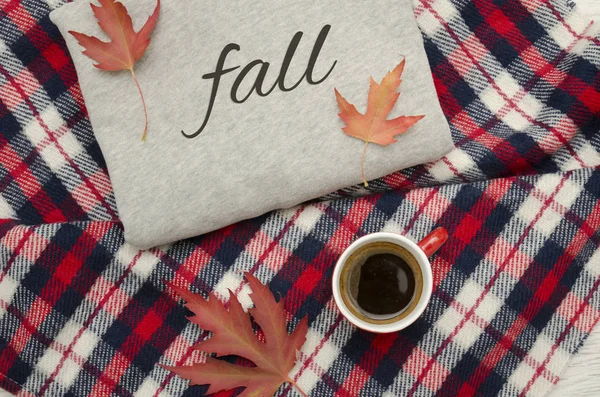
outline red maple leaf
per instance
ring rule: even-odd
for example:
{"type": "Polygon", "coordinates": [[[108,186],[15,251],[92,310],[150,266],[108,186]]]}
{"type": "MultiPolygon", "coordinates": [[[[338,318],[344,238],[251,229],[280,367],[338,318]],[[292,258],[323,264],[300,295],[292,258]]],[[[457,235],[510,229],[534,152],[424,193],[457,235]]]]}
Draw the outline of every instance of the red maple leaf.
{"type": "Polygon", "coordinates": [[[306,317],[300,321],[292,333],[287,333],[285,308],[282,301],[277,302],[268,288],[250,274],[245,273],[252,291],[251,296],[255,306],[249,312],[263,332],[265,342],[260,341],[254,331],[248,314],[243,309],[235,295],[230,290],[229,310],[210,292],[208,300],[176,286],[170,285],[187,303],[186,307],[194,313],[190,320],[204,329],[213,333],[213,337],[198,344],[197,349],[217,356],[238,355],[253,362],[256,367],[245,367],[209,357],[206,362],[187,366],[166,368],[191,381],[191,385],[209,385],[208,394],[241,387],[246,387],[239,397],[261,396],[272,396],[283,383],[288,382],[295,386],[306,397],[305,393],[288,374],[295,364],[297,352],[305,342],[308,329],[306,317]]]}
{"type": "Polygon", "coordinates": [[[90,4],[101,28],[112,41],[104,42],[97,38],[73,31],[69,31],[85,49],[82,53],[98,63],[93,66],[106,71],[112,71],[129,70],[132,75],[141,96],[145,117],[145,125],[142,140],[145,140],[148,127],[148,115],[145,100],[139,83],[134,71],[134,65],[143,55],[150,42],[149,37],[157,22],[160,9],[160,0],[157,0],[157,4],[153,13],[139,31],[135,33],[131,18],[125,6],[121,3],[114,0],[99,0],[101,7],[90,4]]]}
{"type": "Polygon", "coordinates": [[[362,159],[362,176],[365,187],[369,186],[365,176],[365,156],[369,142],[384,146],[397,142],[395,136],[402,134],[425,116],[401,116],[391,120],[386,119],[394,107],[400,95],[397,91],[402,81],[401,77],[404,70],[405,60],[403,60],[395,69],[388,73],[379,85],[371,77],[367,109],[364,115],[358,112],[355,106],[351,104],[335,89],[336,98],[340,110],[339,117],[347,124],[342,130],[349,136],[363,140],[365,144],[362,159]]]}

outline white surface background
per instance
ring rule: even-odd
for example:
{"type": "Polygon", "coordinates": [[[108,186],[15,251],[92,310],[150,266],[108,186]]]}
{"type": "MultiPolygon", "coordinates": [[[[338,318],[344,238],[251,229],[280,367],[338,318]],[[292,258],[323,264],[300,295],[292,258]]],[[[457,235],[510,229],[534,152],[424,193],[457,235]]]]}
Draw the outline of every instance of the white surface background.
{"type": "MultiPolygon", "coordinates": [[[[563,373],[559,382],[555,388],[549,393],[547,397],[579,397],[600,396],[600,326],[596,326],[589,338],[585,341],[578,354],[573,357],[567,368],[563,373]]],[[[600,19],[600,0],[574,0],[585,14],[598,16],[600,19]]],[[[9,397],[13,395],[0,389],[0,397],[9,397]]]]}
{"type": "MultiPolygon", "coordinates": [[[[546,397],[585,397],[600,396],[600,329],[597,325],[592,333],[581,348],[579,352],[573,356],[567,368],[561,376],[561,379],[557,385],[546,397]]],[[[600,0],[585,0],[588,1],[600,1],[600,0]]]]}

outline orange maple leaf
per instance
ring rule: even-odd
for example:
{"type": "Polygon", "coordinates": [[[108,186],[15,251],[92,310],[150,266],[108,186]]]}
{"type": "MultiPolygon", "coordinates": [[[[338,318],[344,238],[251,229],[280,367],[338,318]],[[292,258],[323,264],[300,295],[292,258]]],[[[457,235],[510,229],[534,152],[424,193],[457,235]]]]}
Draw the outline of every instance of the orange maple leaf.
{"type": "Polygon", "coordinates": [[[91,7],[100,27],[112,41],[104,42],[97,38],[73,31],[69,31],[77,40],[80,45],[86,49],[82,52],[97,63],[93,65],[101,70],[110,71],[130,70],[141,97],[145,116],[145,125],[142,140],[145,140],[148,127],[148,115],[145,100],[139,83],[134,71],[134,65],[143,55],[150,42],[149,37],[157,22],[160,9],[160,0],[157,0],[157,4],[153,13],[139,31],[135,33],[131,18],[125,6],[121,3],[114,0],[99,0],[100,7],[90,3],[91,7]]]}
{"type": "Polygon", "coordinates": [[[396,68],[387,74],[379,85],[370,77],[370,88],[368,99],[367,111],[364,115],[358,112],[355,106],[351,104],[335,89],[336,98],[340,110],[339,117],[347,124],[342,130],[349,136],[363,140],[365,144],[362,159],[362,176],[365,187],[369,186],[365,176],[365,156],[369,142],[384,146],[397,142],[394,137],[405,132],[425,116],[402,116],[388,121],[387,118],[394,107],[400,95],[397,91],[402,81],[401,77],[404,70],[405,60],[403,60],[396,68]]]}
{"type": "Polygon", "coordinates": [[[289,375],[296,361],[296,354],[305,342],[308,326],[306,317],[299,322],[292,334],[287,333],[285,309],[282,301],[277,302],[268,288],[250,274],[245,273],[252,291],[250,295],[255,305],[249,312],[263,332],[265,342],[261,342],[255,334],[249,316],[243,309],[235,295],[230,290],[229,310],[210,292],[208,300],[176,286],[170,285],[187,303],[186,307],[196,315],[189,319],[203,329],[213,333],[213,337],[198,344],[197,349],[217,356],[238,355],[251,361],[257,366],[249,367],[234,364],[208,357],[206,363],[177,367],[164,367],[191,381],[191,385],[210,385],[207,394],[242,387],[247,388],[238,396],[272,396],[283,383],[288,382],[295,386],[303,395],[307,396],[289,375]]]}

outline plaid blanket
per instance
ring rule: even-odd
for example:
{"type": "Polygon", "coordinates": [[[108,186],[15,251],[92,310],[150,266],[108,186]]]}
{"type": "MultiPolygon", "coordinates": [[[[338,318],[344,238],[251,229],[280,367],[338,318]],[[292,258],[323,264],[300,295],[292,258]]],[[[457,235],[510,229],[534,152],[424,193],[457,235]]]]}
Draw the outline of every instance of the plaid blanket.
{"type": "MultiPolygon", "coordinates": [[[[284,301],[291,327],[308,315],[310,329],[292,377],[313,396],[542,396],[556,383],[570,355],[575,353],[600,317],[600,44],[597,25],[562,0],[413,0],[438,91],[457,149],[438,162],[399,172],[372,183],[371,190],[354,187],[301,207],[275,212],[196,238],[142,252],[124,243],[107,169],[91,130],[73,66],[60,35],[47,16],[62,0],[1,0],[0,5],[0,309],[0,387],[23,396],[201,396],[206,392],[156,365],[187,365],[205,358],[191,346],[210,335],[187,321],[183,304],[165,289],[164,279],[197,292],[213,291],[224,299],[228,287],[245,299],[248,291],[241,272],[252,271],[284,301]],[[376,335],[356,330],[335,310],[330,285],[333,265],[340,254],[358,236],[381,230],[398,232],[418,240],[439,224],[450,230],[450,240],[433,258],[434,290],[431,303],[422,318],[409,328],[396,334],[376,335]]],[[[293,389],[282,386],[279,396],[297,395],[293,389]]]]}

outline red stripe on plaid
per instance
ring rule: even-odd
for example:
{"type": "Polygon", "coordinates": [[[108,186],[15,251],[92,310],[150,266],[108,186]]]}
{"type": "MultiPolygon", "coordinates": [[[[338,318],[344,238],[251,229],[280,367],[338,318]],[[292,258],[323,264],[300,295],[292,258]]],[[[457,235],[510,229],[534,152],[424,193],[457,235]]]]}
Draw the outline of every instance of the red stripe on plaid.
{"type": "MultiPolygon", "coordinates": [[[[585,297],[584,302],[575,313],[573,317],[553,345],[551,350],[542,364],[537,368],[534,376],[530,380],[520,394],[519,397],[525,396],[529,390],[544,371],[546,366],[560,345],[564,340],[566,336],[574,325],[581,314],[584,313],[588,303],[597,290],[600,285],[600,279],[597,279],[593,287],[585,297]]],[[[599,319],[597,318],[593,325],[597,324],[599,319]]]]}
{"type": "MultiPolygon", "coordinates": [[[[338,314],[333,322],[313,352],[303,361],[302,365],[294,377],[294,380],[296,383],[304,371],[312,365],[314,359],[318,353],[327,342],[339,325],[344,318],[341,314],[338,314]]],[[[290,387],[285,389],[282,397],[286,397],[291,389],[290,387]]]]}
{"type": "MultiPolygon", "coordinates": [[[[572,211],[571,209],[566,207],[559,202],[552,200],[548,208],[553,210],[569,221],[575,223],[580,228],[579,232],[584,233],[588,239],[592,239],[597,235],[597,231],[590,224],[590,220],[594,221],[594,220],[598,219],[598,213],[599,207],[595,206],[586,219],[583,219],[572,211]]],[[[530,189],[531,196],[543,202],[551,199],[551,195],[538,189],[530,189]]],[[[529,188],[529,185],[523,182],[523,180],[518,178],[511,178],[517,186],[524,188],[529,188]]]]}
{"type": "Polygon", "coordinates": [[[2,10],[6,15],[10,17],[13,23],[23,32],[27,32],[33,28],[37,26],[37,22],[25,8],[21,5],[19,1],[11,0],[3,6],[2,10]]]}
{"type": "Polygon", "coordinates": [[[369,379],[369,374],[363,370],[361,366],[355,366],[348,376],[347,376],[346,380],[340,387],[334,396],[337,397],[351,397],[358,396],[360,392],[369,379]]]}
{"type": "MultiPolygon", "coordinates": [[[[179,267],[173,277],[170,281],[175,285],[184,285],[188,286],[192,284],[197,276],[210,260],[211,256],[200,247],[196,247],[179,267]]],[[[164,257],[162,253],[160,257],[162,261],[164,257]]]]}
{"type": "Polygon", "coordinates": [[[545,129],[550,133],[556,136],[561,143],[578,162],[584,168],[585,164],[581,159],[563,135],[554,128],[538,120],[534,119],[524,111],[510,98],[506,94],[498,85],[491,75],[481,65],[473,56],[465,45],[460,39],[456,33],[452,30],[448,24],[431,5],[430,3],[425,0],[419,0],[425,7],[441,24],[452,38],[463,50],[480,72],[484,76],[494,89],[504,100],[510,104],[511,108],[517,112],[530,123],[545,129]]]}
{"type": "Polygon", "coordinates": [[[130,273],[140,257],[142,253],[141,250],[128,265],[128,266],[115,283],[114,283],[109,291],[102,299],[95,308],[91,315],[86,320],[67,348],[66,352],[62,356],[56,368],[50,376],[46,380],[39,392],[39,397],[42,397],[47,389],[54,379],[64,364],[65,361],[79,339],[95,318],[99,312],[103,309],[105,304],[116,290],[117,290],[130,273]]]}
{"type": "Polygon", "coordinates": [[[361,358],[358,364],[354,369],[347,377],[345,382],[340,386],[340,390],[336,394],[336,396],[345,397],[350,397],[358,395],[375,371],[381,361],[389,351],[392,346],[399,336],[398,332],[392,334],[382,334],[374,336],[369,348],[361,358]]]}
{"type": "Polygon", "coordinates": [[[57,139],[42,118],[37,109],[29,97],[25,94],[20,86],[14,82],[12,77],[1,64],[0,67],[0,73],[12,84],[23,100],[27,105],[34,115],[37,121],[49,137],[57,149],[79,177],[83,183],[87,185],[90,190],[96,197],[101,204],[112,217],[114,220],[118,219],[117,215],[95,187],[85,175],[80,168],[67,154],[59,143],[57,139]]]}
{"type": "MultiPolygon", "coordinates": [[[[456,115],[457,114],[464,110],[458,101],[451,93],[448,86],[438,77],[434,75],[434,82],[440,103],[443,105],[442,108],[447,119],[453,120],[456,115]]],[[[449,60],[451,60],[452,55],[450,55],[449,60]]],[[[455,143],[459,148],[458,143],[455,143]]]]}
{"type": "MultiPolygon", "coordinates": [[[[420,205],[418,209],[412,217],[404,228],[401,234],[406,235],[415,225],[420,216],[422,215],[426,207],[429,206],[439,192],[439,187],[434,187],[436,188],[424,189],[426,195],[420,205]]],[[[405,198],[410,199],[411,192],[409,192],[405,198]]],[[[418,194],[417,192],[412,194],[418,194]]]]}
{"type": "Polygon", "coordinates": [[[101,382],[96,383],[89,394],[91,396],[110,396],[113,390],[117,387],[118,381],[125,371],[130,363],[128,359],[123,356],[120,351],[117,351],[105,369],[101,373],[99,378],[101,382]]]}
{"type": "Polygon", "coordinates": [[[0,182],[0,191],[4,191],[12,180],[17,184],[23,193],[45,221],[49,223],[67,221],[61,212],[57,211],[55,206],[45,190],[41,186],[29,167],[29,161],[25,161],[19,157],[19,154],[13,150],[4,137],[0,135],[0,156],[2,159],[2,164],[9,172],[0,182]]]}
{"type": "MultiPolygon", "coordinates": [[[[73,252],[66,255],[56,269],[50,268],[52,276],[41,291],[27,312],[27,318],[32,327],[39,328],[46,318],[51,312],[53,307],[60,298],[70,284],[70,280],[66,278],[71,278],[78,272],[82,265],[82,261],[77,259],[74,255],[78,252],[73,252]]],[[[25,328],[20,328],[11,340],[11,345],[15,346],[15,350],[19,352],[23,349],[33,335],[25,328]]],[[[86,259],[90,254],[95,245],[79,244],[83,248],[88,247],[87,251],[80,252],[86,259]]],[[[57,371],[59,370],[67,356],[64,355],[57,371]]],[[[81,239],[86,241],[85,234],[81,239]]],[[[46,265],[52,265],[52,262],[46,265]]],[[[73,345],[75,344],[76,340],[74,340],[73,345]]]]}
{"type": "MultiPolygon", "coordinates": [[[[462,110],[452,119],[452,124],[461,131],[464,136],[462,139],[455,143],[456,148],[462,148],[467,144],[475,141],[493,151],[498,144],[504,140],[487,132],[487,130],[494,128],[500,123],[499,119],[494,117],[487,121],[486,126],[480,126],[474,121],[466,110],[462,110]]],[[[453,167],[453,171],[458,177],[458,171],[456,171],[456,167],[448,160],[447,155],[441,159],[449,166],[453,167]]],[[[461,177],[462,182],[470,182],[467,178],[461,177]]]]}
{"type": "MultiPolygon", "coordinates": [[[[91,395],[109,395],[114,392],[126,370],[134,359],[141,349],[161,327],[167,315],[177,303],[171,299],[162,298],[157,300],[151,308],[146,311],[133,330],[120,347],[118,353],[110,362],[103,371],[102,377],[109,380],[98,390],[92,391],[91,395]]],[[[134,307],[134,309],[145,310],[142,308],[134,307]]],[[[128,326],[127,319],[122,319],[128,326]]]]}
{"type": "Polygon", "coordinates": [[[452,172],[452,173],[460,179],[463,183],[467,183],[469,181],[468,180],[465,176],[460,173],[453,163],[449,160],[447,156],[443,156],[441,160],[452,172]]]}
{"type": "MultiPolygon", "coordinates": [[[[2,269],[0,273],[0,284],[5,276],[9,272],[11,267],[25,245],[28,240],[35,231],[35,226],[33,227],[27,228],[23,236],[19,241],[16,247],[12,251],[10,256],[7,262],[2,269]]],[[[0,360],[0,365],[2,365],[2,360],[0,360]]]]}
{"type": "MultiPolygon", "coordinates": [[[[548,300],[552,294],[561,276],[567,271],[571,258],[567,258],[563,255],[555,267],[545,278],[539,286],[531,288],[537,292],[522,312],[519,321],[514,322],[509,330],[505,334],[502,340],[504,343],[491,351],[485,356],[480,365],[470,378],[468,383],[475,392],[497,364],[512,347],[514,342],[527,325],[530,320],[536,316],[539,311],[548,300]]],[[[526,356],[525,361],[533,368],[537,368],[541,371],[543,364],[533,362],[531,356],[526,356]]],[[[545,376],[550,382],[555,383],[559,380],[557,377],[547,371],[543,371],[545,376]]],[[[534,264],[529,266],[539,266],[539,265],[534,264]]]]}
{"type": "MultiPolygon", "coordinates": [[[[491,330],[492,326],[490,322],[480,316],[475,312],[472,316],[470,321],[481,329],[490,334],[493,338],[498,339],[498,342],[481,363],[480,367],[474,371],[471,378],[468,382],[469,388],[476,391],[478,386],[485,380],[486,372],[480,369],[483,368],[490,371],[494,369],[495,365],[502,359],[507,352],[511,352],[533,368],[539,367],[541,363],[536,361],[533,357],[529,356],[526,351],[515,345],[514,342],[526,323],[519,319],[514,323],[512,328],[506,332],[501,333],[496,329],[491,330]],[[471,380],[477,380],[473,383],[471,380]]],[[[451,301],[450,306],[463,316],[468,314],[469,308],[465,307],[462,303],[455,299],[451,301]]],[[[558,381],[559,377],[544,369],[544,376],[551,381],[558,381]]]]}
{"type": "MultiPolygon", "coordinates": [[[[36,325],[31,323],[21,312],[4,301],[0,299],[0,309],[6,310],[8,312],[20,321],[21,326],[25,328],[28,333],[48,348],[66,356],[80,367],[93,374],[103,372],[92,366],[84,357],[82,357],[73,350],[69,351],[67,346],[55,340],[51,340],[41,333],[36,325]]],[[[0,367],[0,379],[4,376],[6,371],[0,367]]],[[[0,355],[0,365],[4,360],[4,355],[0,355]]],[[[16,357],[11,360],[7,355],[7,358],[11,363],[16,357]]],[[[98,379],[101,381],[106,381],[103,379],[98,379]]]]}
{"type": "Polygon", "coordinates": [[[575,32],[572,28],[565,20],[562,15],[551,2],[550,0],[543,0],[544,5],[548,7],[556,18],[560,21],[563,26],[574,36],[580,38],[585,39],[592,42],[597,45],[600,45],[600,40],[596,37],[588,36],[587,33],[579,34],[575,32]]]}
{"type": "MultiPolygon", "coordinates": [[[[476,391],[496,365],[513,346],[515,340],[527,325],[527,321],[532,319],[555,291],[556,284],[568,269],[577,253],[588,243],[591,235],[587,233],[578,233],[558,260],[556,265],[539,286],[531,286],[532,290],[536,291],[535,295],[523,311],[521,315],[525,321],[516,321],[502,338],[502,343],[497,346],[484,357],[478,370],[474,372],[469,382],[469,390],[476,391]]],[[[558,377],[545,369],[543,364],[533,362],[531,356],[527,356],[523,359],[533,368],[538,368],[546,379],[553,383],[557,383],[558,377]]],[[[552,208],[563,217],[568,218],[568,209],[556,201],[552,201],[552,208]]],[[[590,214],[585,223],[600,220],[600,202],[590,214]]],[[[534,189],[536,198],[544,197],[549,199],[544,193],[534,189]]],[[[586,305],[584,301],[580,305],[576,312],[586,305]]]]}
{"type": "MultiPolygon", "coordinates": [[[[500,121],[495,118],[489,121],[495,125],[488,125],[484,128],[477,125],[464,110],[453,118],[452,123],[459,128],[467,136],[456,143],[456,147],[462,147],[465,143],[475,140],[492,150],[509,168],[515,174],[522,174],[530,168],[526,161],[513,149],[511,155],[503,155],[503,149],[498,145],[504,145],[505,149],[510,145],[504,140],[487,133],[486,129],[491,129],[500,121]],[[482,140],[480,136],[486,137],[482,140]],[[492,144],[487,140],[491,140],[492,144]]],[[[512,99],[514,103],[519,103],[523,98],[534,86],[538,82],[543,79],[558,88],[567,78],[576,79],[556,67],[566,58],[568,54],[583,38],[579,38],[573,42],[549,63],[532,44],[522,48],[521,58],[535,73],[525,84],[521,86],[512,99]]],[[[554,127],[556,134],[545,136],[539,143],[541,148],[548,154],[553,153],[563,146],[564,142],[571,139],[578,130],[570,119],[565,116],[554,127]]],[[[473,51],[482,46],[473,33],[465,42],[464,47],[459,46],[448,58],[462,75],[466,75],[475,62],[470,63],[468,67],[460,67],[465,63],[464,58],[479,59],[482,55],[474,58],[473,51]],[[462,49],[466,47],[470,49],[469,53],[462,49]]],[[[505,102],[503,106],[496,114],[501,118],[506,116],[511,109],[510,102],[505,102]]],[[[492,20],[506,18],[500,10],[492,11],[492,20]]],[[[479,49],[480,55],[487,52],[483,49],[479,49]]],[[[522,39],[529,43],[520,34],[518,41],[522,39]]],[[[585,31],[592,27],[589,23],[585,31]]],[[[450,164],[445,157],[443,162],[450,164]]],[[[580,84],[585,85],[581,80],[577,79],[580,84]]],[[[509,36],[510,41],[514,42],[513,38],[509,36]]],[[[442,104],[446,104],[442,97],[442,104]]],[[[460,178],[466,182],[467,178],[460,178]]],[[[535,160],[540,161],[538,156],[535,160]]],[[[489,10],[489,6],[484,8],[489,10]]]]}
{"type": "Polygon", "coordinates": [[[0,356],[0,379],[8,378],[6,374],[11,367],[11,364],[18,359],[19,354],[13,347],[9,347],[3,350],[0,356]]]}
{"type": "Polygon", "coordinates": [[[46,50],[44,50],[42,54],[46,60],[50,63],[54,70],[59,71],[64,67],[70,63],[70,59],[69,58],[56,43],[52,43],[46,50]]]}
{"type": "Polygon", "coordinates": [[[531,222],[527,226],[507,257],[499,267],[491,279],[486,285],[482,294],[477,299],[475,303],[468,313],[463,317],[458,325],[442,343],[430,360],[420,373],[406,397],[411,397],[414,393],[418,384],[422,382],[431,368],[435,360],[470,319],[475,311],[483,301],[492,286],[496,281],[504,268],[511,258],[519,248],[522,243],[554,199],[569,177],[570,173],[566,173],[563,177],[551,196],[543,204],[539,211],[531,222]]]}
{"type": "Polygon", "coordinates": [[[583,93],[577,97],[594,113],[600,112],[600,93],[596,90],[588,86],[583,93]]]}
{"type": "MultiPolygon", "coordinates": [[[[521,96],[514,101],[517,103],[530,91],[533,86],[533,80],[537,81],[549,73],[560,74],[563,78],[562,82],[567,79],[576,80],[578,85],[589,88],[578,98],[593,112],[600,110],[600,96],[597,92],[582,81],[574,76],[569,75],[556,69],[557,62],[548,63],[540,54],[533,63],[528,64],[535,73],[534,78],[520,89],[516,96],[521,96]]],[[[481,13],[489,24],[499,33],[508,40],[513,47],[519,50],[520,53],[530,48],[537,52],[535,48],[520,32],[508,18],[499,9],[495,9],[489,2],[479,0],[475,3],[481,13]]],[[[586,35],[592,25],[592,21],[587,25],[582,34],[577,34],[563,19],[561,22],[576,39],[562,52],[558,58],[564,59],[571,50],[584,39],[590,39],[586,35]]],[[[503,108],[499,113],[501,117],[505,116],[506,110],[503,108]]],[[[571,87],[574,85],[572,81],[570,84],[566,84],[565,87],[571,87]]]]}

